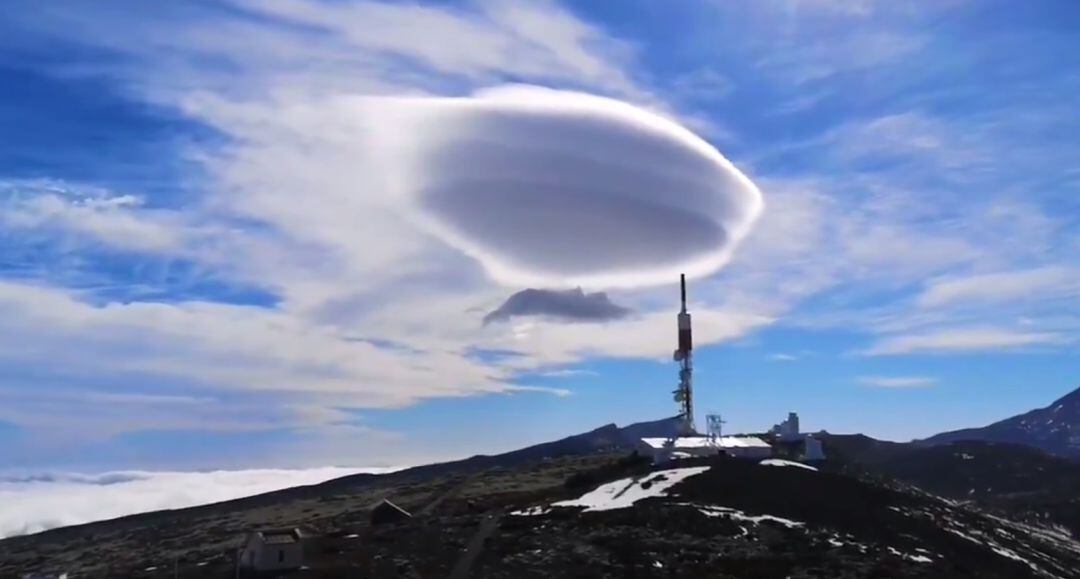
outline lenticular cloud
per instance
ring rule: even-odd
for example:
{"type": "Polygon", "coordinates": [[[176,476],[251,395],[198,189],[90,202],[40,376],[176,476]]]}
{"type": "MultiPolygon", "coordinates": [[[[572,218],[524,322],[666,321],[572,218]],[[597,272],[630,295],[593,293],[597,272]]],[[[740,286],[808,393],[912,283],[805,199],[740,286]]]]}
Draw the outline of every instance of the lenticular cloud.
{"type": "Polygon", "coordinates": [[[486,91],[469,98],[437,99],[405,99],[397,104],[411,109],[414,120],[404,136],[410,143],[408,197],[421,222],[440,239],[479,260],[494,279],[511,285],[586,286],[631,287],[670,282],[680,271],[702,276],[722,266],[759,216],[764,204],[759,190],[711,145],[671,120],[620,101],[578,93],[517,86],[486,91]]]}

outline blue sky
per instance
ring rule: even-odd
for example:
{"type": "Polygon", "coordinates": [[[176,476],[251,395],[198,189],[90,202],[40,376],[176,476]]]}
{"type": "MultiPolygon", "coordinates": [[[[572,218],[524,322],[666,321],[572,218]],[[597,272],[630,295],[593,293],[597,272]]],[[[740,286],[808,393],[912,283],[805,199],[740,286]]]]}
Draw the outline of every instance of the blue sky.
{"type": "Polygon", "coordinates": [[[613,97],[672,118],[707,140],[758,185],[766,210],[723,268],[696,274],[689,291],[695,319],[698,409],[723,413],[731,430],[759,431],[797,410],[807,427],[903,440],[992,421],[1044,404],[1080,386],[1080,115],[1080,10],[1074,2],[768,0],[760,2],[465,2],[400,3],[230,0],[182,3],[9,2],[0,21],[0,400],[0,464],[18,469],[191,468],[403,464],[505,450],[601,426],[671,416],[677,280],[662,284],[644,273],[633,283],[590,287],[635,312],[623,320],[577,323],[541,318],[484,326],[482,316],[528,284],[502,276],[493,261],[421,229],[383,201],[387,149],[370,144],[398,132],[391,116],[365,113],[371,98],[464,97],[494,86],[521,83],[613,97]]]}

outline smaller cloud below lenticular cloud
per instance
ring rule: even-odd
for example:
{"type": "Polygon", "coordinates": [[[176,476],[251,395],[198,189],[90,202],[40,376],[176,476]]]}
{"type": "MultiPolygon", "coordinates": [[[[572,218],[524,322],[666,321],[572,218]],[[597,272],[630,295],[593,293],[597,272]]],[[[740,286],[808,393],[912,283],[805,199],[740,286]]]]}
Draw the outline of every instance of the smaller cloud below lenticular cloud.
{"type": "Polygon", "coordinates": [[[612,302],[605,292],[586,293],[580,288],[565,290],[534,289],[530,288],[511,295],[504,303],[484,317],[484,324],[501,321],[505,321],[518,316],[542,316],[565,321],[608,321],[622,318],[629,314],[630,310],[612,302]]]}
{"type": "Polygon", "coordinates": [[[357,468],[326,467],[302,470],[266,469],[200,472],[160,472],[122,471],[97,474],[57,473],[0,476],[0,538],[38,532],[53,528],[109,519],[139,513],[167,509],[175,509],[230,500],[297,486],[310,485],[353,474],[390,472],[394,468],[357,468]]]}

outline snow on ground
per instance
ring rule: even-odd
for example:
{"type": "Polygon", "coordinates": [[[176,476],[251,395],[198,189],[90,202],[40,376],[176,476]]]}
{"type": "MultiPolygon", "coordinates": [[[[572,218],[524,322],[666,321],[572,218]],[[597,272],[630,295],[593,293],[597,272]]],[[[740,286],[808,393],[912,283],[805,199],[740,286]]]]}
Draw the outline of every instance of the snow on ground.
{"type": "Polygon", "coordinates": [[[749,515],[742,511],[732,508],[709,505],[691,504],[686,505],[696,507],[703,514],[710,517],[724,517],[739,521],[744,521],[759,524],[766,521],[774,522],[790,528],[800,527],[805,526],[803,522],[796,521],[784,518],[766,514],[762,515],[749,515]]]}
{"type": "Polygon", "coordinates": [[[766,459],[759,462],[760,465],[769,466],[795,467],[813,471],[818,471],[818,469],[812,466],[797,462],[781,459],[766,459]]]}
{"type": "Polygon", "coordinates": [[[1072,538],[1068,530],[1059,526],[1035,526],[989,514],[986,515],[994,520],[1004,528],[1008,528],[1020,534],[1037,540],[1054,548],[1080,554],[1080,542],[1072,538]]]}
{"type": "Polygon", "coordinates": [[[842,536],[834,532],[830,537],[827,538],[827,542],[834,547],[838,547],[851,546],[857,548],[860,552],[865,553],[869,550],[869,546],[867,544],[856,541],[853,535],[847,534],[842,536]]]}
{"type": "Polygon", "coordinates": [[[944,528],[944,530],[974,543],[986,546],[999,555],[1025,564],[1034,571],[1039,572],[1043,571],[1038,566],[1014,551],[1003,546],[984,536],[978,531],[969,529],[970,534],[964,532],[958,529],[954,526],[944,528]],[[980,535],[981,539],[976,537],[971,534],[980,535]]]}
{"type": "Polygon", "coordinates": [[[666,496],[666,491],[683,480],[707,471],[709,466],[680,468],[654,472],[644,478],[627,478],[605,484],[577,499],[552,503],[551,507],[586,507],[583,512],[594,512],[626,508],[645,498],[666,496]]]}
{"type": "Polygon", "coordinates": [[[888,549],[890,553],[898,557],[910,560],[919,563],[931,563],[934,561],[929,557],[922,554],[914,554],[904,553],[893,547],[889,546],[888,549]]]}
{"type": "Polygon", "coordinates": [[[519,516],[537,516],[546,514],[551,511],[551,507],[540,505],[518,510],[512,511],[511,510],[510,515],[519,516]]]}

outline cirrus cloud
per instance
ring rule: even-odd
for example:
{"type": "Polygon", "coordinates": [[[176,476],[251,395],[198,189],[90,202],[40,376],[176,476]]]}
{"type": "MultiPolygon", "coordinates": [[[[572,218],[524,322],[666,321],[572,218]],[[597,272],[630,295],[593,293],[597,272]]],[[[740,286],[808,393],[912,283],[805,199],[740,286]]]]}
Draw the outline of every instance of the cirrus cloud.
{"type": "Polygon", "coordinates": [[[932,386],[937,383],[937,379],[931,377],[915,376],[864,376],[857,379],[860,384],[867,386],[883,388],[919,388],[932,386]]]}
{"type": "Polygon", "coordinates": [[[879,340],[862,353],[869,356],[934,353],[982,352],[982,351],[1061,343],[1064,337],[1059,334],[1048,332],[1027,332],[1008,329],[987,327],[975,327],[971,328],[957,328],[885,337],[879,340]]]}

